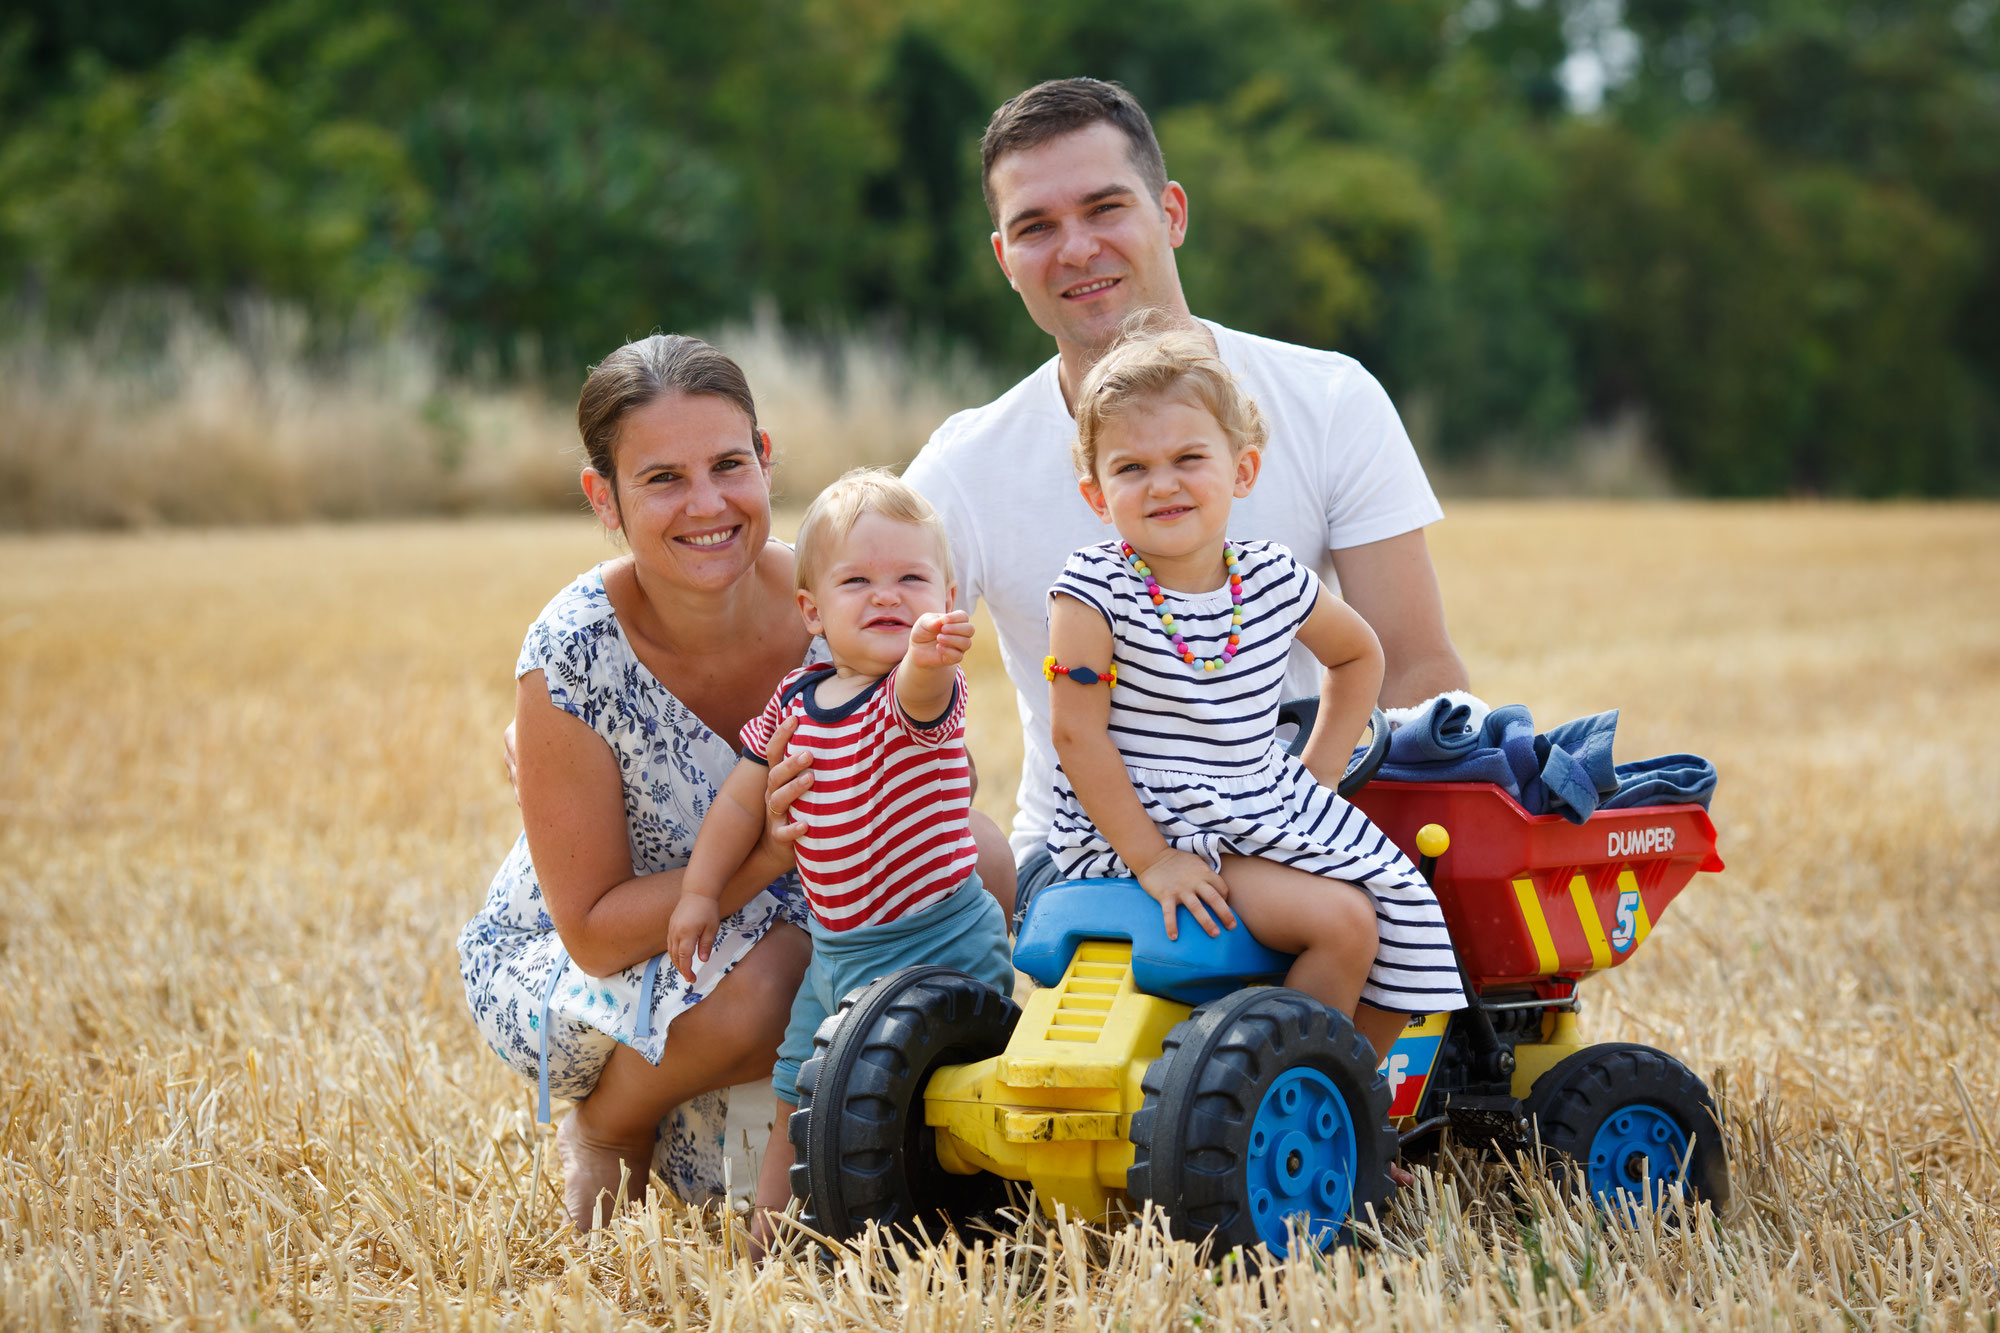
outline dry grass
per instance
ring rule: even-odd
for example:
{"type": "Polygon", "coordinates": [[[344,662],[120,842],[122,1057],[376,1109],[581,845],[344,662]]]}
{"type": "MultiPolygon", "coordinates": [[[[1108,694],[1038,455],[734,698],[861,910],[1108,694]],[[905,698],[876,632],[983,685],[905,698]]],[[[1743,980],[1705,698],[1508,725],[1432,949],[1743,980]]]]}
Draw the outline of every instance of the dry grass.
{"type": "MultiPolygon", "coordinates": [[[[1986,1328],[2000,1304],[2000,893],[2000,753],[1983,732],[2000,708],[2000,513],[1991,508],[1464,505],[1433,536],[1459,642],[1488,698],[1526,701],[1545,722],[1615,704],[1626,709],[1623,755],[1694,748],[1722,766],[1718,819],[1730,872],[1696,881],[1635,962],[1589,988],[1586,1032],[1674,1050],[1726,1094],[1740,1207],[1717,1225],[1613,1225],[1531,1183],[1520,1196],[1484,1164],[1451,1158],[1387,1219],[1379,1248],[1218,1282],[1188,1249],[1149,1233],[1027,1228],[892,1264],[870,1250],[824,1266],[803,1245],[756,1271],[730,1249],[727,1222],[662,1201],[588,1242],[566,1233],[528,1088],[482,1048],[464,1012],[450,943],[516,828],[495,752],[518,636],[548,594],[607,547],[575,519],[0,540],[0,1327],[687,1327],[1138,1328],[1986,1328]]],[[[1009,703],[986,637],[978,716],[989,804],[1005,803],[1009,703]]]]}
{"type": "MultiPolygon", "coordinates": [[[[245,304],[227,334],[177,305],[141,302],[109,312],[90,338],[54,338],[30,326],[0,337],[0,530],[280,523],[303,519],[577,510],[583,505],[575,480],[582,461],[574,424],[574,385],[468,380],[446,374],[433,340],[408,331],[332,353],[312,351],[306,318],[280,306],[245,304]]],[[[809,340],[783,330],[768,312],[709,336],[744,365],[777,448],[780,487],[808,498],[850,466],[906,463],[947,414],[991,397],[992,382],[964,356],[852,332],[809,340]]]]}

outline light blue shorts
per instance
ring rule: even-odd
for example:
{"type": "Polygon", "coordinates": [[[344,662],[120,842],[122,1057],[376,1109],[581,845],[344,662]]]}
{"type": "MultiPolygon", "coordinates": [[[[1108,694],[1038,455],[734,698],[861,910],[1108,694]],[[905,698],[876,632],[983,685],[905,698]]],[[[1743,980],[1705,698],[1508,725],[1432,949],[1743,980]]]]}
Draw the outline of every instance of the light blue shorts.
{"type": "Polygon", "coordinates": [[[1015,981],[1003,910],[974,873],[949,896],[913,914],[885,923],[839,931],[826,930],[816,919],[808,925],[813,944],[812,959],[800,987],[772,1075],[773,1093],[779,1101],[796,1104],[798,1070],[812,1054],[814,1032],[848,992],[905,967],[930,963],[958,969],[1010,996],[1015,981]]]}

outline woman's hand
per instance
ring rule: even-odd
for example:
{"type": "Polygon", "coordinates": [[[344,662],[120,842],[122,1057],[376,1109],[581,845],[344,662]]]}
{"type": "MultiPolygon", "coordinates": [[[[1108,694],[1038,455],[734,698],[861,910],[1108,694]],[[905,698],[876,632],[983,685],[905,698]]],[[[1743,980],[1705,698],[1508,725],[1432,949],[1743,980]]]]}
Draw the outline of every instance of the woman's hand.
{"type": "Polygon", "coordinates": [[[787,746],[800,721],[793,716],[775,728],[765,751],[767,773],[764,803],[765,815],[764,849],[788,870],[796,865],[795,843],[809,828],[806,824],[791,818],[791,807],[812,787],[811,754],[803,749],[787,754],[787,746]]]}
{"type": "Polygon", "coordinates": [[[1236,917],[1226,903],[1228,888],[1221,875],[1200,858],[1190,853],[1169,847],[1136,874],[1141,886],[1162,905],[1168,939],[1178,939],[1177,907],[1186,907],[1195,920],[1211,938],[1221,933],[1210,913],[1211,908],[1229,929],[1236,926],[1236,917]]]}
{"type": "Polygon", "coordinates": [[[683,892],[669,921],[668,936],[668,954],[675,968],[692,984],[695,979],[695,961],[707,962],[719,927],[720,914],[716,900],[698,894],[683,892]]]}

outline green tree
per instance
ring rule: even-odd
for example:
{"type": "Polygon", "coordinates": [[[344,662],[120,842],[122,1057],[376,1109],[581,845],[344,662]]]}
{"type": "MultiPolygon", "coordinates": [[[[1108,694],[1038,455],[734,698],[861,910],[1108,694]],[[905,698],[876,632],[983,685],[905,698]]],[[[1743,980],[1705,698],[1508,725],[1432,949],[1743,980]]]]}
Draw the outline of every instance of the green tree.
{"type": "Polygon", "coordinates": [[[35,276],[60,302],[87,300],[91,293],[147,284],[179,287],[214,306],[247,290],[270,293],[339,314],[362,312],[389,318],[409,308],[419,281],[405,249],[425,214],[425,198],[397,136],[362,121],[312,118],[236,55],[198,45],[184,48],[156,72],[133,76],[86,68],[76,92],[51,102],[34,124],[15,133],[0,148],[0,232],[18,277],[35,276]]]}
{"type": "Polygon", "coordinates": [[[1582,130],[1566,144],[1569,216],[1599,340],[1585,351],[1596,380],[1651,409],[1670,460],[1691,485],[1715,494],[1763,494],[1797,489],[1864,493],[1939,492],[1980,482],[1977,442],[1972,437],[1970,381],[1950,341],[1953,298],[1974,258],[1969,238],[1912,192],[1871,184],[1839,168],[1785,169],[1729,121],[1697,122],[1650,146],[1608,127],[1582,130]]]}

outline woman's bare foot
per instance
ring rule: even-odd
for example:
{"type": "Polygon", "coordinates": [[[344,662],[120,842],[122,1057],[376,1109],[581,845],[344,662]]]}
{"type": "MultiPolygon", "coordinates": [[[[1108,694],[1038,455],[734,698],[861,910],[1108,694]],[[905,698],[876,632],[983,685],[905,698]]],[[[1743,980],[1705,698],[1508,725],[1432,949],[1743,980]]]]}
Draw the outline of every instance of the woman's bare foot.
{"type": "Polygon", "coordinates": [[[560,1124],[555,1135],[557,1154],[563,1170],[565,1206],[577,1231],[586,1232],[594,1228],[600,1218],[600,1196],[610,1195],[601,1206],[601,1218],[607,1221],[617,1205],[621,1184],[626,1198],[635,1203],[645,1200],[650,1160],[635,1163],[619,1150],[590,1143],[580,1115],[574,1110],[560,1124]]]}
{"type": "Polygon", "coordinates": [[[746,1248],[752,1263],[760,1262],[768,1253],[771,1248],[776,1229],[773,1219],[776,1210],[754,1205],[750,1210],[745,1236],[746,1248]]]}

